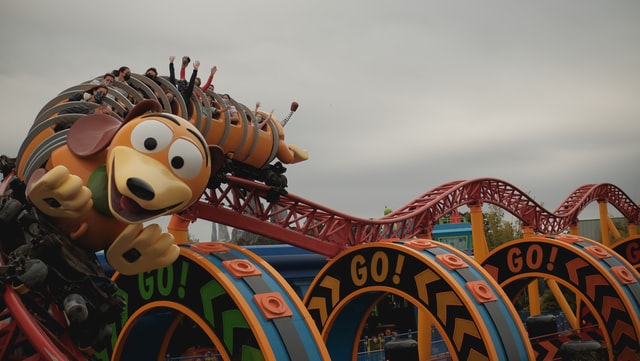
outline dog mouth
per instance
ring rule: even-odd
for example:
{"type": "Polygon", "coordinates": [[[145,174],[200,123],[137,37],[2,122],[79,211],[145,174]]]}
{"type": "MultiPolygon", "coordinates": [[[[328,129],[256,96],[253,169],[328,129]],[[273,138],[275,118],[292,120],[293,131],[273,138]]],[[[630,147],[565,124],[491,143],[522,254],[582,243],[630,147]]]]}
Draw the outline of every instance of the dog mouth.
{"type": "MultiPolygon", "coordinates": [[[[133,198],[120,192],[115,181],[115,175],[114,173],[109,183],[111,187],[110,196],[110,208],[113,213],[123,220],[129,223],[142,223],[163,215],[170,213],[180,205],[180,203],[173,204],[169,206],[157,209],[149,209],[144,207],[133,198]]],[[[136,194],[142,192],[139,190],[132,189],[128,181],[127,184],[127,191],[136,194]]]]}

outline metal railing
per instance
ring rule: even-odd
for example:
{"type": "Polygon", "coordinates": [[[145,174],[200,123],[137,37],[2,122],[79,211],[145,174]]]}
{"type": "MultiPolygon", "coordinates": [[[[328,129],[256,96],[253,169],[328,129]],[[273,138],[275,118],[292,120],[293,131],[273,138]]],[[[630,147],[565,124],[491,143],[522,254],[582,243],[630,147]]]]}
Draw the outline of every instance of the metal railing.
{"type": "MultiPolygon", "coordinates": [[[[386,361],[384,346],[386,343],[394,340],[409,339],[417,340],[417,331],[409,331],[411,332],[375,338],[366,337],[360,340],[357,355],[357,361],[386,361]]],[[[433,361],[446,361],[451,359],[447,346],[437,331],[433,333],[431,348],[432,352],[430,360],[433,361]]]]}
{"type": "Polygon", "coordinates": [[[223,359],[221,355],[216,353],[207,352],[204,354],[200,355],[180,356],[176,356],[166,355],[163,361],[222,361],[223,359]]]}

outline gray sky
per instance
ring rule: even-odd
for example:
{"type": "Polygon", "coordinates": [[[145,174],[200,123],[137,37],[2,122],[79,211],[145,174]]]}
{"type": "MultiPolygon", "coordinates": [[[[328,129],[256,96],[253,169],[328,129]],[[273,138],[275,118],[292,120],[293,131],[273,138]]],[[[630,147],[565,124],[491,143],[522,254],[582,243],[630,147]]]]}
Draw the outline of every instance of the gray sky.
{"type": "MultiPolygon", "coordinates": [[[[593,183],[613,183],[638,203],[640,199],[640,145],[640,2],[635,0],[437,1],[426,0],[404,1],[177,1],[3,1],[0,7],[0,104],[4,113],[4,129],[0,134],[0,154],[15,155],[40,107],[64,89],[124,65],[139,73],[155,65],[163,76],[168,74],[168,57],[187,55],[202,62],[200,73],[205,79],[211,66],[219,66],[214,82],[217,92],[228,93],[251,108],[258,100],[280,120],[287,114],[291,100],[301,105],[285,129],[287,142],[309,150],[310,160],[288,167],[289,192],[347,214],[365,218],[381,216],[385,205],[396,209],[429,190],[449,181],[486,177],[499,178],[527,192],[548,210],[554,210],[576,187],[593,183]]],[[[597,218],[597,206],[591,205],[580,218],[597,218]]],[[[199,238],[208,239],[208,227],[199,227],[199,238]]]]}

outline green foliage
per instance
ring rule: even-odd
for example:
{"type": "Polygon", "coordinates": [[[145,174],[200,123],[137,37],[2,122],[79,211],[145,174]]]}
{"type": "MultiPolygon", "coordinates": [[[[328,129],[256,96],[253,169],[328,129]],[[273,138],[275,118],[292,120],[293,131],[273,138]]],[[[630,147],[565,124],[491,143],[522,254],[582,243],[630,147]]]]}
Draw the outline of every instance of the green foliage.
{"type": "MultiPolygon", "coordinates": [[[[548,312],[561,311],[560,307],[558,303],[550,289],[546,288],[545,289],[542,294],[541,299],[541,310],[548,312]]],[[[575,310],[576,306],[576,298],[574,293],[570,290],[562,285],[563,284],[558,283],[561,291],[564,297],[567,301],[571,309],[575,310]]],[[[544,284],[543,282],[540,283],[544,284]]]]}
{"type": "MultiPolygon", "coordinates": [[[[539,291],[541,295],[540,300],[540,307],[542,312],[547,312],[554,313],[562,311],[558,303],[550,289],[546,286],[546,282],[542,278],[538,278],[539,291]]],[[[529,311],[529,293],[527,288],[525,286],[519,294],[515,296],[513,300],[516,310],[521,311],[529,311]]],[[[561,292],[572,310],[576,310],[576,297],[573,292],[558,282],[561,292]]]]}
{"type": "Polygon", "coordinates": [[[264,245],[281,244],[281,242],[262,236],[245,231],[232,232],[231,242],[236,244],[245,246],[248,245],[264,245]]]}
{"type": "Polygon", "coordinates": [[[511,300],[514,302],[514,305],[517,311],[521,312],[523,311],[528,312],[529,310],[529,299],[527,290],[526,288],[522,290],[520,294],[515,297],[516,298],[511,300]]]}
{"type": "Polygon", "coordinates": [[[620,234],[622,238],[627,238],[629,235],[629,231],[628,222],[626,218],[621,218],[617,219],[613,219],[612,221],[615,227],[618,231],[620,234]]]}
{"type": "Polygon", "coordinates": [[[519,223],[510,222],[504,219],[505,215],[505,211],[497,205],[489,205],[486,211],[483,211],[485,226],[485,236],[489,250],[491,250],[500,245],[506,242],[523,237],[523,232],[519,223]]]}

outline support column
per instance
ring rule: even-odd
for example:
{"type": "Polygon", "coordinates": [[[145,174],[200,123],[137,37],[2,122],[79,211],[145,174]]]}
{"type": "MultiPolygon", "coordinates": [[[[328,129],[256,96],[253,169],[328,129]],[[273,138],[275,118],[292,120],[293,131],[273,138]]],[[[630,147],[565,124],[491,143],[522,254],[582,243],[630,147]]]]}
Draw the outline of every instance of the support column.
{"type": "Polygon", "coordinates": [[[419,360],[430,360],[432,353],[432,325],[431,316],[427,313],[429,312],[418,310],[418,331],[417,335],[419,360]]]}
{"type": "Polygon", "coordinates": [[[489,252],[488,247],[485,236],[484,229],[484,223],[481,204],[475,204],[469,206],[470,210],[470,216],[471,220],[472,232],[474,254],[474,258],[478,263],[482,263],[486,258],[489,252]]]}
{"type": "Polygon", "coordinates": [[[622,236],[611,219],[610,217],[607,217],[608,222],[608,228],[609,232],[613,235],[613,240],[610,240],[610,246],[618,241],[622,238],[622,236]]]}
{"type": "MultiPolygon", "coordinates": [[[[566,318],[572,329],[577,330],[579,326],[576,315],[574,313],[565,297],[560,288],[555,280],[548,279],[546,282],[549,288],[553,294],[556,301],[563,312],[566,318]]],[[[579,298],[581,296],[575,295],[579,298]]]]}
{"type": "Polygon", "coordinates": [[[174,243],[179,244],[186,244],[189,242],[188,235],[188,229],[190,221],[176,214],[173,214],[170,219],[169,223],[167,227],[168,233],[172,234],[174,238],[174,243]]]}
{"type": "Polygon", "coordinates": [[[533,316],[540,315],[541,313],[540,297],[539,288],[539,283],[537,279],[533,281],[528,285],[529,304],[530,310],[530,315],[533,316]]]}
{"type": "Polygon", "coordinates": [[[533,236],[534,234],[534,228],[531,226],[523,226],[523,238],[528,238],[533,236]]]}
{"type": "Polygon", "coordinates": [[[569,225],[569,233],[572,235],[579,236],[579,228],[577,223],[576,223],[569,225]]]}
{"type": "Polygon", "coordinates": [[[601,243],[606,246],[610,246],[611,242],[609,234],[609,217],[607,207],[607,202],[603,200],[598,200],[599,212],[600,219],[601,237],[601,243]]]}

